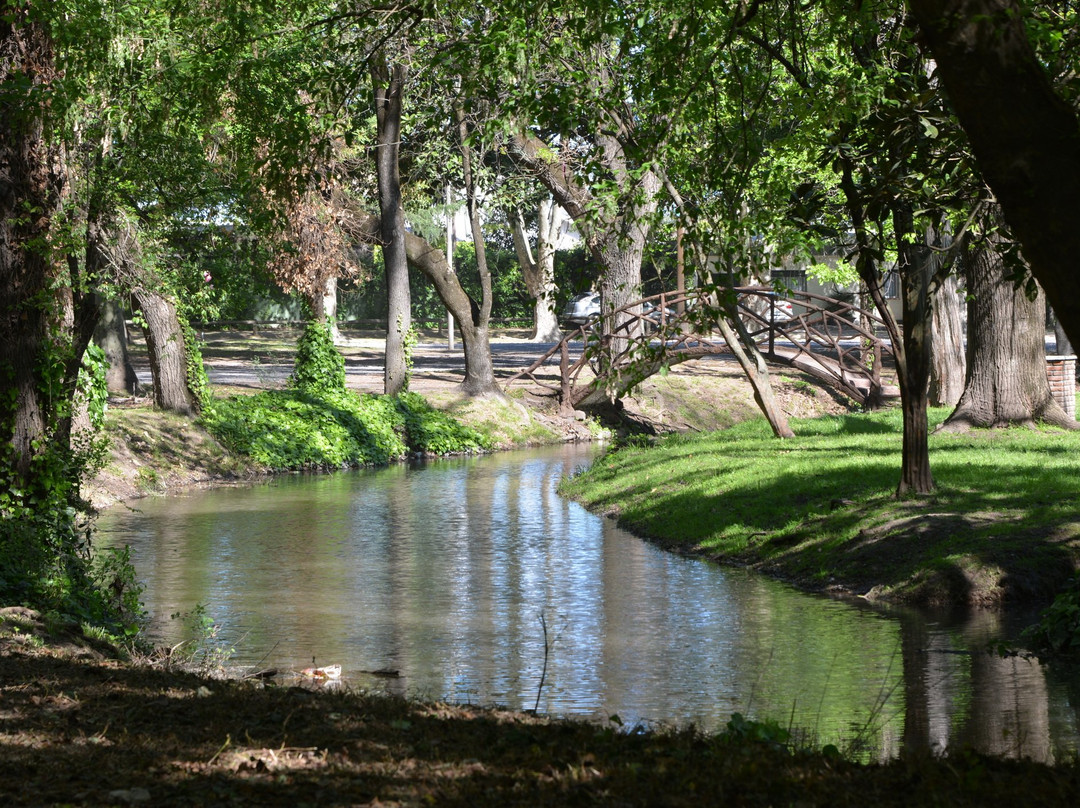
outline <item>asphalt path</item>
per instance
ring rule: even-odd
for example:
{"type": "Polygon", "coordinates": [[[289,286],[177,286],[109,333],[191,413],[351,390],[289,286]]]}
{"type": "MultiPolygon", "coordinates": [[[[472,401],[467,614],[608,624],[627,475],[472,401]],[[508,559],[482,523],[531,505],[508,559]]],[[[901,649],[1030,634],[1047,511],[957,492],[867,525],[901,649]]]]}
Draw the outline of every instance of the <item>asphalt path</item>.
{"type": "MultiPolygon", "coordinates": [[[[235,387],[270,389],[282,387],[293,372],[293,363],[289,361],[249,361],[230,356],[218,357],[208,351],[203,361],[211,384],[235,387]]],[[[464,359],[460,340],[452,351],[445,343],[421,343],[414,348],[412,376],[415,385],[424,386],[426,381],[435,386],[454,386],[464,379],[464,359]]],[[[367,392],[381,392],[383,384],[384,360],[382,349],[375,340],[348,341],[342,346],[348,387],[367,392]]],[[[504,379],[529,366],[557,344],[553,343],[498,341],[491,344],[493,364],[498,378],[504,379]]],[[[135,367],[141,384],[147,388],[152,381],[148,364],[135,367]]],[[[581,346],[572,344],[572,355],[576,355],[581,346]]],[[[557,372],[557,360],[552,369],[557,372]]]]}

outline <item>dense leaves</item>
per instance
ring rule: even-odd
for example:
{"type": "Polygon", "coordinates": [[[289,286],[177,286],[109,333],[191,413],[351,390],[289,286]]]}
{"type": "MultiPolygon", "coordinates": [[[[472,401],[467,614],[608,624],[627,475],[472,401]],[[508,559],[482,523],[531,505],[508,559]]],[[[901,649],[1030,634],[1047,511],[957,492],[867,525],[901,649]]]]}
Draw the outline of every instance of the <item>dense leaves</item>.
{"type": "Polygon", "coordinates": [[[299,390],[271,391],[251,396],[238,396],[214,403],[203,416],[207,428],[231,450],[248,456],[272,470],[323,469],[384,464],[418,453],[443,454],[483,451],[491,446],[480,434],[432,408],[417,394],[405,394],[397,398],[323,389],[317,392],[299,390]]]}

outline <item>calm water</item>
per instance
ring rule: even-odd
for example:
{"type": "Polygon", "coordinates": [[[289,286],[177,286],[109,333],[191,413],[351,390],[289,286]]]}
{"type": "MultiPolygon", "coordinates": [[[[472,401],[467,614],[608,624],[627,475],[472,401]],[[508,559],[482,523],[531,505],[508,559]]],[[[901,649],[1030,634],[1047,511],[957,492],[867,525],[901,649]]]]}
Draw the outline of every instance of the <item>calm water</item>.
{"type": "Polygon", "coordinates": [[[325,476],[283,478],[258,486],[139,501],[135,512],[116,507],[99,521],[106,542],[130,544],[159,639],[172,643],[184,638],[184,627],[169,615],[204,604],[240,663],[295,671],[312,664],[342,664],[349,685],[459,701],[533,708],[554,714],[721,729],[734,712],[804,728],[817,743],[865,741],[876,755],[895,755],[905,745],[942,749],[965,744],[998,754],[1022,754],[1049,761],[1078,748],[1080,684],[1026,659],[1002,659],[982,651],[989,642],[1016,632],[991,613],[950,621],[900,611],[884,612],[796,592],[771,580],[664,553],[554,493],[558,479],[589,461],[589,449],[563,448],[325,476]],[[547,628],[547,674],[541,690],[545,649],[544,623],[547,628]],[[398,670],[396,679],[364,672],[398,670]]]}

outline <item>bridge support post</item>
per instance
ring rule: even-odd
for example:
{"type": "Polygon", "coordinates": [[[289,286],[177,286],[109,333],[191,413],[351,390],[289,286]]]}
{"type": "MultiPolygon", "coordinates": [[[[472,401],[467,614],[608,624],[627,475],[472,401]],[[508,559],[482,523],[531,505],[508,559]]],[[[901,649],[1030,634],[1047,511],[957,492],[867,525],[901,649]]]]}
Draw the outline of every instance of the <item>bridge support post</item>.
{"type": "Polygon", "coordinates": [[[571,415],[573,411],[573,404],[571,400],[571,383],[569,377],[569,358],[567,341],[563,340],[561,344],[560,361],[560,415],[565,416],[571,415]]]}

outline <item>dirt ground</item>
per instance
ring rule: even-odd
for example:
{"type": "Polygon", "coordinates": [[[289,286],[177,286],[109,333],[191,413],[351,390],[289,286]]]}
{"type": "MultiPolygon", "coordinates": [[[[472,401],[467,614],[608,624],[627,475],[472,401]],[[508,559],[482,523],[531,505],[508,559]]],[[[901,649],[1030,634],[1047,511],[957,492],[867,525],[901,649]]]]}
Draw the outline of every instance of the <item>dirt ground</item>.
{"type": "Polygon", "coordinates": [[[1080,766],[1074,763],[1051,767],[960,752],[945,760],[914,756],[885,764],[857,764],[832,754],[790,751],[779,740],[778,729],[754,731],[752,725],[722,736],[704,737],[692,729],[678,732],[564,721],[497,709],[405,700],[300,682],[285,687],[201,677],[175,669],[161,656],[133,663],[114,660],[71,627],[51,626],[37,613],[17,608],[0,611],[0,803],[6,806],[538,806],[681,806],[794,805],[807,806],[1014,805],[1073,806],[1080,803],[1080,766]]]}

